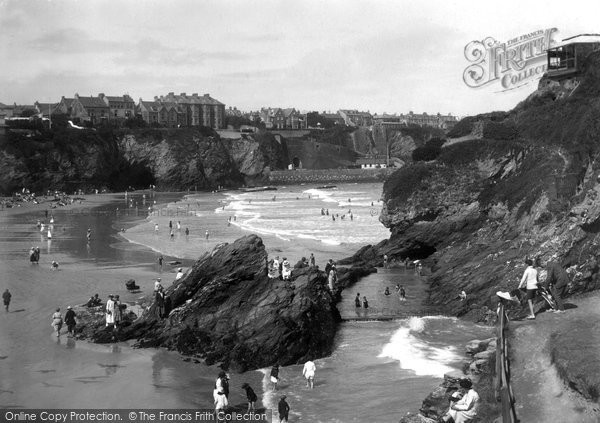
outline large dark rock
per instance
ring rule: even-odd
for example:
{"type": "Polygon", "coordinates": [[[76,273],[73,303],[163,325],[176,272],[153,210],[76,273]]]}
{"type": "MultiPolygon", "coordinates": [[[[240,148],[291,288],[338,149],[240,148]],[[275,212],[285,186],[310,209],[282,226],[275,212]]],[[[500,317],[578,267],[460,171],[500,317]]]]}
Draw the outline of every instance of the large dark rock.
{"type": "Polygon", "coordinates": [[[121,338],[136,339],[139,347],[166,347],[186,354],[205,358],[208,363],[220,362],[224,367],[239,371],[254,369],[278,363],[285,365],[325,356],[331,352],[339,316],[323,274],[314,268],[294,269],[292,281],[269,280],[266,269],[267,255],[261,238],[251,234],[232,243],[217,246],[212,252],[201,257],[186,276],[166,289],[166,295],[170,297],[172,310],[166,319],[159,317],[157,305],[154,301],[146,312],[130,326],[120,332],[121,338]]]}

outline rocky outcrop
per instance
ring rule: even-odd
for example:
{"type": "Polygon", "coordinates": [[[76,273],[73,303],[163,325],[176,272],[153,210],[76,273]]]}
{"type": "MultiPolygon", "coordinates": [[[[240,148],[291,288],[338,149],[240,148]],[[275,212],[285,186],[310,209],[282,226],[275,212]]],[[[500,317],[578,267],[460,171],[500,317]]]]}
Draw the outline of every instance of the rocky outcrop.
{"type": "MultiPolygon", "coordinates": [[[[140,318],[120,331],[120,339],[136,339],[139,347],[163,347],[205,359],[207,363],[221,363],[222,367],[242,371],[264,367],[276,363],[287,365],[325,356],[331,352],[339,316],[323,274],[315,268],[295,268],[291,282],[268,278],[266,269],[267,255],[261,239],[251,234],[232,243],[217,246],[212,252],[201,257],[181,280],[166,288],[166,296],[170,298],[171,310],[165,318],[160,317],[157,302],[153,302],[140,318]]],[[[109,341],[102,334],[104,330],[101,325],[93,338],[98,342],[109,341]]]]}

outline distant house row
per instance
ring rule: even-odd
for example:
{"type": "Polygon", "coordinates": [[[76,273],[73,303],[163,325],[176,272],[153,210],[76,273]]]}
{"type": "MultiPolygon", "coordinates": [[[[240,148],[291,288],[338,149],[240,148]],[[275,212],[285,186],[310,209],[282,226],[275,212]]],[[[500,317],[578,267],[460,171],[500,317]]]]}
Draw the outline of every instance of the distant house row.
{"type": "Polygon", "coordinates": [[[261,108],[260,112],[257,114],[261,121],[264,122],[267,129],[307,129],[307,118],[306,114],[301,113],[294,108],[272,108],[261,108]]]}
{"type": "Polygon", "coordinates": [[[449,129],[455,125],[458,121],[457,117],[450,114],[446,115],[443,115],[439,113],[432,115],[426,113],[416,114],[411,111],[407,114],[382,114],[373,116],[373,120],[375,124],[394,124],[413,125],[433,127],[443,129],[449,129]]]}
{"type": "Polygon", "coordinates": [[[224,127],[225,105],[206,94],[200,97],[197,93],[187,96],[184,92],[177,96],[172,92],[165,96],[154,97],[154,101],[144,101],[141,97],[137,106],[129,95],[117,96],[106,96],[103,92],[96,96],[82,96],[75,94],[73,98],[62,97],[59,103],[41,103],[37,102],[33,105],[17,106],[8,106],[0,103],[0,124],[7,118],[15,116],[34,116],[47,117],[58,114],[66,115],[71,119],[81,122],[88,122],[94,125],[107,121],[114,123],[118,125],[139,115],[147,124],[170,127],[191,126],[207,126],[217,129],[224,127]]]}

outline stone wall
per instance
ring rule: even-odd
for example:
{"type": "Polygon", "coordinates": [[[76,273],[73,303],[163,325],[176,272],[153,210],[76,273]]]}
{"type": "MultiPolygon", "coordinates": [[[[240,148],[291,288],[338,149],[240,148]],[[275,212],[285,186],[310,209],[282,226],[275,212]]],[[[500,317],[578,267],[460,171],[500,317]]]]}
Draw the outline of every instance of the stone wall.
{"type": "Polygon", "coordinates": [[[271,171],[269,175],[269,183],[274,184],[320,183],[341,182],[359,182],[382,181],[397,169],[395,168],[389,168],[387,169],[318,169],[308,170],[304,169],[281,171],[271,171]]]}

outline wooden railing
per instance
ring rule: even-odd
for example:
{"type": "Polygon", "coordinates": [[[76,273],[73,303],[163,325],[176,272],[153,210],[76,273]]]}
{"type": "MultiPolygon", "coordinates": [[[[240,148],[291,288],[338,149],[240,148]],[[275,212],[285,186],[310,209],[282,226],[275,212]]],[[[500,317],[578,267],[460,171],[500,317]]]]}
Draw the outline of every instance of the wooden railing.
{"type": "Polygon", "coordinates": [[[508,356],[508,344],[506,338],[506,333],[508,324],[508,320],[505,309],[503,304],[500,304],[499,311],[497,332],[496,367],[496,378],[495,389],[496,399],[501,402],[502,420],[503,423],[518,423],[515,408],[515,398],[510,383],[510,364],[508,356]]]}

